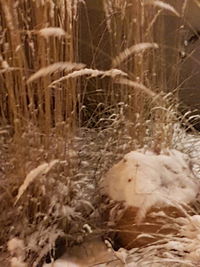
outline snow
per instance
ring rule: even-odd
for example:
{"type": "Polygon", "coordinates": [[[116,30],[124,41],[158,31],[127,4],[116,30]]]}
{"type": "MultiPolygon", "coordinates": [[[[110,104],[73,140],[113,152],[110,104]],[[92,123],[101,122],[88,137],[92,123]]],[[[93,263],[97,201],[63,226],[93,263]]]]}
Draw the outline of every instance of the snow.
{"type": "Polygon", "coordinates": [[[199,189],[199,183],[192,170],[192,164],[187,155],[178,151],[173,149],[174,150],[167,150],[162,152],[158,155],[150,151],[145,152],[140,150],[131,152],[125,155],[123,159],[109,170],[103,181],[103,187],[106,193],[112,200],[119,201],[124,201],[127,206],[135,207],[139,209],[138,216],[138,223],[144,218],[147,211],[152,207],[176,206],[180,204],[187,204],[193,201],[197,196],[199,189]]]}

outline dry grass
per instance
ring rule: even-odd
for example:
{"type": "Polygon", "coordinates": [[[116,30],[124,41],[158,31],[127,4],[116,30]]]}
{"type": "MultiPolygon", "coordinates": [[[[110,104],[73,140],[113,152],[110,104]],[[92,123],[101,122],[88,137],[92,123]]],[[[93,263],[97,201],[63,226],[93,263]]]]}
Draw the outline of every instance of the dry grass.
{"type": "MultiPolygon", "coordinates": [[[[78,7],[82,6],[87,10],[86,4],[82,0],[44,1],[28,1],[0,0],[0,25],[1,29],[0,42],[0,80],[1,84],[0,101],[0,135],[2,146],[0,150],[3,177],[0,182],[1,201],[0,236],[2,251],[7,240],[16,236],[24,240],[26,247],[26,258],[29,263],[37,265],[50,249],[57,238],[65,236],[68,245],[82,241],[86,234],[82,227],[85,223],[91,223],[94,230],[101,225],[100,216],[93,206],[98,207],[100,201],[97,184],[101,176],[114,161],[130,150],[146,146],[156,151],[173,145],[174,124],[177,120],[177,93],[165,94],[177,86],[168,89],[167,81],[168,73],[166,66],[168,46],[164,46],[164,27],[162,14],[163,10],[179,16],[178,11],[170,5],[160,1],[148,1],[148,6],[137,0],[104,0],[104,15],[112,49],[111,54],[107,55],[113,63],[112,69],[109,65],[106,70],[93,68],[97,52],[102,49],[102,40],[94,50],[93,43],[86,44],[93,48],[92,64],[80,63],[78,51],[85,48],[79,39],[80,34],[78,24],[78,7]],[[157,34],[158,24],[161,25],[157,34]]],[[[177,54],[172,64],[176,68],[175,77],[178,83],[178,73],[177,65],[179,50],[179,38],[175,38],[173,51],[177,54]]]]}

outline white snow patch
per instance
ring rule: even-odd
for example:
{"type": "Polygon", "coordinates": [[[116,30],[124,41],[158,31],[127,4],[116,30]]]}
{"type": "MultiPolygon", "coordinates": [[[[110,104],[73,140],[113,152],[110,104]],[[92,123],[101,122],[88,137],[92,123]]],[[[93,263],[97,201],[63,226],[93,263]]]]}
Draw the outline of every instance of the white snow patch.
{"type": "Polygon", "coordinates": [[[176,150],[166,150],[158,155],[151,152],[132,151],[124,156],[124,158],[110,169],[104,178],[103,185],[105,192],[110,198],[116,201],[124,201],[129,206],[139,208],[138,219],[139,221],[143,219],[146,213],[152,206],[156,206],[160,207],[177,205],[182,204],[187,204],[194,200],[199,191],[199,183],[192,170],[191,163],[187,155],[176,150]]]}

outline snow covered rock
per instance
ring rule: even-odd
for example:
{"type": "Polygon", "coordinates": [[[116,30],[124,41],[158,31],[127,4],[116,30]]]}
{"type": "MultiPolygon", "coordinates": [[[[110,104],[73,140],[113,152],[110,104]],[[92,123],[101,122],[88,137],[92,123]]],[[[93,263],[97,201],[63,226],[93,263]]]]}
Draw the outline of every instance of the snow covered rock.
{"type": "Polygon", "coordinates": [[[113,210],[110,211],[110,221],[114,218],[116,225],[114,226],[117,230],[113,237],[118,247],[121,246],[128,249],[135,247],[143,247],[167,236],[176,236],[179,231],[175,226],[174,220],[180,217],[184,217],[189,210],[188,205],[196,200],[198,196],[200,187],[200,183],[198,179],[194,174],[192,170],[192,163],[190,159],[187,155],[176,150],[167,150],[157,154],[150,151],[133,151],[125,155],[123,159],[111,168],[104,177],[102,182],[104,193],[108,195],[110,199],[118,202],[124,202],[126,209],[122,212],[116,212],[113,216],[113,210]]]}
{"type": "Polygon", "coordinates": [[[187,155],[175,150],[167,150],[158,154],[149,151],[145,152],[141,151],[133,151],[125,155],[123,159],[109,170],[103,180],[103,188],[105,193],[113,200],[118,201],[122,201],[129,207],[137,208],[138,210],[136,216],[136,222],[139,223],[144,219],[147,212],[153,207],[163,208],[162,207],[174,206],[176,207],[182,204],[188,204],[195,200],[199,192],[199,182],[192,170],[192,164],[187,155]]]}

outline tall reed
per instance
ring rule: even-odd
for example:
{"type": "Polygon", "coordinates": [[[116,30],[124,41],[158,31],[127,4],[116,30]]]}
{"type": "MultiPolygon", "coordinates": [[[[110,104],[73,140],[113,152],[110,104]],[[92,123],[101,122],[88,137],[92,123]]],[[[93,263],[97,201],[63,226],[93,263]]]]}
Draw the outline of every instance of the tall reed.
{"type": "MultiPolygon", "coordinates": [[[[178,82],[178,70],[179,54],[180,36],[178,32],[168,41],[169,32],[165,37],[165,32],[167,32],[169,27],[166,15],[172,15],[172,20],[179,15],[175,8],[171,5],[161,1],[139,1],[135,0],[119,1],[114,1],[104,0],[104,7],[107,20],[107,24],[110,34],[112,46],[112,58],[114,58],[113,64],[127,73],[130,80],[145,86],[154,92],[158,97],[156,101],[147,95],[141,87],[120,85],[119,89],[121,101],[125,102],[128,106],[126,110],[127,117],[132,123],[131,135],[143,146],[147,141],[148,134],[153,144],[166,146],[170,145],[173,133],[170,129],[169,123],[175,120],[174,112],[163,112],[163,110],[168,110],[172,103],[165,98],[160,96],[175,89],[178,82]]],[[[176,111],[177,95],[170,95],[174,103],[174,111],[176,111]]],[[[181,24],[180,18],[173,26],[178,30],[178,23],[181,24]]],[[[116,85],[113,84],[113,94],[116,94],[116,85]]]]}
{"type": "Polygon", "coordinates": [[[64,126],[63,122],[67,121],[70,132],[74,127],[74,120],[76,112],[76,81],[67,81],[61,84],[56,88],[49,88],[48,86],[51,82],[51,80],[59,77],[69,70],[64,68],[58,69],[51,73],[45,73],[47,74],[31,83],[27,83],[28,78],[37,71],[50,65],[57,62],[74,62],[76,59],[75,43],[74,39],[76,35],[77,1],[61,1],[55,5],[54,1],[10,1],[1,1],[1,26],[2,30],[1,41],[1,82],[6,98],[6,104],[1,101],[1,108],[2,124],[10,123],[14,128],[15,136],[20,135],[24,126],[31,122],[48,136],[51,128],[55,127],[56,131],[60,131],[64,126]]]}

